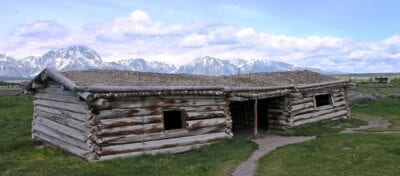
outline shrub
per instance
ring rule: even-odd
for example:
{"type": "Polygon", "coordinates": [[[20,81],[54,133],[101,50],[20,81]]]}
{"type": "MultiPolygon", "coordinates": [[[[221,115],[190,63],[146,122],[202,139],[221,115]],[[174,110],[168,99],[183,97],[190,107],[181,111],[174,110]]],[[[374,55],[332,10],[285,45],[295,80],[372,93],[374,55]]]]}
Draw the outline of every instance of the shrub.
{"type": "Polygon", "coordinates": [[[391,93],[393,94],[389,94],[388,97],[391,98],[396,99],[400,99],[400,93],[391,93]]]}
{"type": "Polygon", "coordinates": [[[351,91],[350,93],[349,91],[348,97],[350,105],[358,105],[367,104],[373,101],[375,101],[378,96],[384,96],[382,95],[378,95],[378,94],[374,96],[373,95],[357,92],[355,92],[351,91]]]}

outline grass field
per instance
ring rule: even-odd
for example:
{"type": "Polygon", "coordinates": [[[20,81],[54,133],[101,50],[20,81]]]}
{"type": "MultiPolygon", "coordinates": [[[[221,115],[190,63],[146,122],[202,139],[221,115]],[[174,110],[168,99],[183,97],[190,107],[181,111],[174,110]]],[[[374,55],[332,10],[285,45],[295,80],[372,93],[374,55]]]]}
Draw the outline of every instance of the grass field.
{"type": "Polygon", "coordinates": [[[262,158],[258,166],[257,175],[264,176],[264,175],[273,176],[297,176],[301,175],[336,176],[342,175],[345,176],[363,176],[367,175],[376,176],[396,176],[400,175],[400,135],[396,134],[389,135],[363,134],[348,134],[344,135],[332,135],[319,138],[315,140],[299,144],[287,146],[274,151],[270,154],[262,158]]]}
{"type": "Polygon", "coordinates": [[[58,175],[169,175],[225,175],[229,175],[235,167],[242,161],[247,159],[258,146],[254,143],[247,140],[235,138],[230,140],[227,140],[189,152],[183,154],[171,155],[144,156],[94,163],[89,163],[58,148],[48,146],[44,146],[39,142],[31,141],[31,127],[32,105],[30,99],[23,97],[0,97],[0,175],[8,175],[12,176],[17,175],[47,175],[51,176],[58,175]]]}
{"type": "MultiPolygon", "coordinates": [[[[257,175],[289,175],[287,176],[308,175],[335,176],[340,175],[391,175],[395,176],[400,175],[400,132],[400,114],[400,99],[379,98],[370,103],[359,106],[352,107],[352,117],[364,119],[381,119],[388,120],[392,125],[387,129],[374,129],[366,130],[363,132],[387,131],[394,132],[394,134],[376,134],[372,133],[358,134],[337,134],[342,126],[358,126],[366,123],[358,120],[345,120],[344,123],[337,122],[325,123],[320,122],[306,127],[301,127],[281,133],[285,135],[317,135],[317,139],[300,144],[286,146],[274,151],[269,155],[263,157],[259,163],[257,171],[257,175]]],[[[389,88],[380,88],[380,93],[387,94],[400,92],[400,87],[393,87],[389,88]]],[[[375,93],[371,89],[363,88],[359,90],[364,93],[375,93]]]]}

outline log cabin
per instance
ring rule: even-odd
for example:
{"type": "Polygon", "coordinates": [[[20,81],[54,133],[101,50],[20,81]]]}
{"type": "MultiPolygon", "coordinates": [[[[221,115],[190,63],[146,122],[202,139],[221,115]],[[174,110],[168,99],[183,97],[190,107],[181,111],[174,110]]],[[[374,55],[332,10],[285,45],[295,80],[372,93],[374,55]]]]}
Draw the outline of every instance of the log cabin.
{"type": "Polygon", "coordinates": [[[271,131],[287,129],[323,120],[332,120],[348,118],[350,113],[347,97],[347,90],[351,84],[348,80],[338,80],[334,78],[309,71],[278,72],[272,73],[258,73],[224,76],[213,76],[178,74],[170,74],[124,71],[100,70],[58,72],[51,69],[45,69],[24,86],[24,92],[33,96],[34,111],[32,125],[32,138],[44,141],[64,149],[89,161],[98,161],[146,154],[169,153],[173,154],[183,152],[227,138],[231,137],[242,129],[251,129],[251,134],[258,135],[260,129],[271,131]]]}

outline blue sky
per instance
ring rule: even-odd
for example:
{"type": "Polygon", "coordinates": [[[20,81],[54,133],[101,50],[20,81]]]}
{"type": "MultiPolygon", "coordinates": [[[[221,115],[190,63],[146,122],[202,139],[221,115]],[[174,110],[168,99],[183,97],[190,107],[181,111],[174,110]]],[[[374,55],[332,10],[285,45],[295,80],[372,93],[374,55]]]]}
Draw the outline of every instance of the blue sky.
{"type": "Polygon", "coordinates": [[[107,20],[128,14],[135,9],[141,9],[151,14],[153,18],[169,23],[188,23],[196,21],[215,21],[245,27],[251,26],[257,30],[274,33],[280,33],[303,36],[312,35],[329,35],[345,37],[361,40],[371,40],[384,39],[400,32],[400,25],[398,18],[400,14],[400,1],[392,0],[325,0],[310,0],[304,1],[296,0],[274,1],[239,1],[235,0],[215,1],[195,1],[191,0],[183,1],[157,1],[153,0],[143,1],[99,0],[90,0],[86,1],[78,0],[2,0],[0,8],[1,14],[0,19],[0,31],[9,31],[21,24],[37,20],[51,20],[73,26],[95,21],[107,20]]]}
{"type": "Polygon", "coordinates": [[[322,68],[326,65],[343,71],[362,72],[371,72],[377,70],[392,71],[398,69],[400,55],[399,42],[400,24],[398,18],[400,14],[400,1],[390,0],[325,0],[245,1],[228,0],[214,1],[162,1],[149,0],[145,1],[105,0],[0,0],[0,36],[3,41],[0,45],[0,52],[20,57],[28,55],[39,55],[50,49],[55,49],[74,44],[83,44],[98,50],[105,60],[116,60],[133,57],[141,57],[169,62],[179,62],[200,56],[209,55],[221,57],[227,59],[236,57],[265,58],[284,61],[302,66],[309,65],[322,68]],[[356,69],[345,65],[350,63],[361,65],[356,69]]]}

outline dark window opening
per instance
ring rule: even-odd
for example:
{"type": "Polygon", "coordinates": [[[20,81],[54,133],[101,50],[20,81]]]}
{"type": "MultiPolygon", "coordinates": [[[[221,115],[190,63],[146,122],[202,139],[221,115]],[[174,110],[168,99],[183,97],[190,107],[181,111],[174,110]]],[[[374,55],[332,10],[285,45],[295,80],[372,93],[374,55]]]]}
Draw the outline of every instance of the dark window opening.
{"type": "Polygon", "coordinates": [[[183,121],[182,112],[180,111],[165,111],[163,112],[164,124],[164,128],[165,130],[182,129],[183,127],[183,121]]]}
{"type": "Polygon", "coordinates": [[[316,95],[315,97],[316,107],[325,106],[325,105],[329,105],[331,104],[330,101],[331,103],[330,98],[331,100],[330,94],[323,94],[321,95],[316,95]]]}

